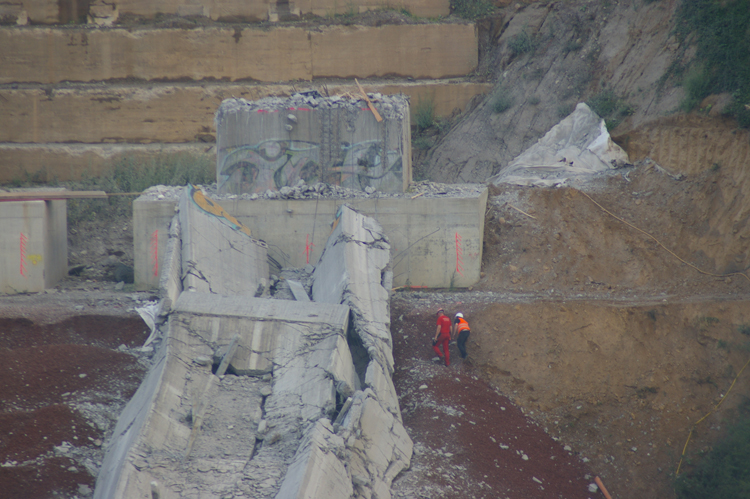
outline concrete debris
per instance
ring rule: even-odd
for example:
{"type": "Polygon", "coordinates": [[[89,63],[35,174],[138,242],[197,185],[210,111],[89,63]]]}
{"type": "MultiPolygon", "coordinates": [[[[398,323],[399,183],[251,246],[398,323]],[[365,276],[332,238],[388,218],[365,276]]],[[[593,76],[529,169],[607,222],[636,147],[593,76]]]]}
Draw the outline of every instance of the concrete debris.
{"type": "MultiPolygon", "coordinates": [[[[114,429],[94,492],[94,498],[127,497],[176,497],[339,498],[364,497],[391,498],[390,487],[396,476],[411,463],[412,444],[402,424],[398,400],[391,377],[393,370],[388,297],[392,279],[390,271],[390,245],[376,221],[342,206],[320,263],[305,270],[284,269],[279,276],[268,276],[265,249],[217,204],[195,199],[195,191],[185,190],[170,231],[171,253],[164,257],[170,269],[162,280],[162,313],[169,316],[161,338],[154,340],[153,365],[114,429]]],[[[63,444],[58,452],[70,452],[63,444]]]]}
{"type": "MultiPolygon", "coordinates": [[[[217,184],[195,186],[207,196],[218,201],[238,199],[249,200],[290,199],[337,199],[400,198],[476,197],[487,187],[483,184],[444,184],[427,181],[412,182],[407,193],[387,193],[378,191],[368,192],[320,182],[310,185],[303,185],[292,187],[283,191],[269,191],[262,193],[236,195],[232,194],[219,194],[217,184]]],[[[184,187],[164,186],[160,185],[151,187],[142,193],[143,200],[178,200],[184,187]]]]}
{"type": "Polygon", "coordinates": [[[496,186],[503,183],[521,185],[560,186],[583,182],[598,174],[606,173],[629,164],[627,153],[612,141],[606,127],[605,122],[584,103],[579,103],[574,112],[556,125],[535,144],[512,161],[488,182],[496,186]]]}

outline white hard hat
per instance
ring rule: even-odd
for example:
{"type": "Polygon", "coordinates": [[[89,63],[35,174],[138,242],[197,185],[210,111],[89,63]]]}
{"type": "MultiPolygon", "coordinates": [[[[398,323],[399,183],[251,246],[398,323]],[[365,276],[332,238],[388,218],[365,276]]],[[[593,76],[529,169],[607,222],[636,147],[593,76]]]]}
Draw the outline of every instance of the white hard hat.
{"type": "Polygon", "coordinates": [[[458,318],[463,318],[463,314],[459,312],[460,313],[458,313],[454,316],[458,318]]]}

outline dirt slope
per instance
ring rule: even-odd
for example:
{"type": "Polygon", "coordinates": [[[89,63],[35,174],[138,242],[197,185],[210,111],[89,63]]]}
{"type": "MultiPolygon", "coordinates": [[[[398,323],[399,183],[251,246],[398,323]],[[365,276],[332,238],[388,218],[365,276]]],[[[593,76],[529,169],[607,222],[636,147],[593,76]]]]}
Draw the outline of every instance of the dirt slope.
{"type": "Polygon", "coordinates": [[[485,22],[491,35],[484,50],[487,54],[477,71],[498,83],[495,92],[462,118],[430,153],[423,163],[415,166],[416,171],[430,180],[441,182],[483,182],[535,142],[553,126],[574,110],[576,104],[607,91],[622,99],[633,111],[615,132],[621,133],[672,112],[680,102],[683,92],[669,80],[663,86],[660,81],[673,61],[682,59],[689,51],[679,45],[671,34],[674,13],[679,3],[675,0],[648,2],[641,0],[625,0],[608,2],[577,0],[562,2],[514,3],[501,10],[497,18],[485,22]],[[505,100],[510,106],[499,113],[495,106],[497,100],[505,100]]]}

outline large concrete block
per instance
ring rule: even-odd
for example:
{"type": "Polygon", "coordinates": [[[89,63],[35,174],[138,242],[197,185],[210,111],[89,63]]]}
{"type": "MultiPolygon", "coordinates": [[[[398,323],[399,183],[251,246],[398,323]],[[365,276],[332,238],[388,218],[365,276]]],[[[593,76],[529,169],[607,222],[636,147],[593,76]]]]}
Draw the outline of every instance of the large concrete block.
{"type": "Polygon", "coordinates": [[[216,113],[217,144],[217,180],[220,194],[256,193],[296,186],[301,182],[309,184],[323,182],[359,190],[370,188],[385,192],[403,192],[411,181],[410,127],[408,102],[402,95],[383,98],[376,106],[383,121],[378,122],[364,100],[336,97],[328,99],[321,96],[305,96],[298,94],[287,99],[269,98],[252,102],[241,99],[229,99],[223,102],[216,113]]]}
{"type": "Polygon", "coordinates": [[[67,274],[67,206],[65,200],[47,201],[18,201],[0,202],[0,226],[3,236],[0,240],[0,293],[12,294],[26,292],[39,292],[53,286],[67,274]]]}
{"type": "Polygon", "coordinates": [[[90,82],[126,78],[153,80],[251,79],[266,82],[304,80],[325,77],[341,78],[395,75],[417,78],[441,78],[464,75],[474,70],[478,63],[478,36],[474,23],[452,23],[365,27],[323,27],[312,30],[294,27],[279,27],[274,29],[217,27],[183,29],[119,28],[104,29],[54,28],[18,28],[0,27],[0,83],[58,83],[63,81],[90,82]]]}
{"type": "MultiPolygon", "coordinates": [[[[138,290],[157,289],[161,275],[166,275],[162,266],[166,263],[167,247],[171,222],[175,216],[176,203],[174,199],[161,199],[146,203],[139,197],[133,202],[133,220],[134,240],[139,242],[135,247],[134,255],[135,281],[138,290]]],[[[180,285],[181,289],[181,265],[178,266],[180,285]]],[[[170,267],[182,261],[179,255],[178,262],[171,261],[170,267]]],[[[178,243],[177,250],[181,255],[181,247],[178,243]]],[[[171,292],[173,300],[177,297],[171,292]]]]}
{"type": "MultiPolygon", "coordinates": [[[[186,143],[205,142],[204,149],[215,143],[216,133],[213,116],[222,101],[233,96],[249,100],[256,100],[271,96],[289,96],[299,91],[310,90],[325,91],[318,83],[287,85],[264,85],[256,83],[223,83],[195,85],[191,83],[155,84],[144,87],[117,85],[78,85],[62,88],[43,89],[37,88],[0,88],[0,115],[8,118],[0,121],[0,142],[24,143],[28,144],[77,142],[89,144],[133,143],[186,143]]],[[[414,107],[427,102],[433,104],[436,117],[446,117],[457,111],[463,111],[474,96],[490,92],[492,84],[448,79],[440,80],[372,82],[360,81],[366,91],[389,95],[404,94],[409,96],[412,122],[414,122],[414,107]]],[[[343,83],[336,85],[328,83],[326,87],[330,95],[357,94],[357,85],[343,83]]],[[[5,155],[0,155],[0,172],[15,167],[5,155]]],[[[60,180],[70,180],[58,170],[56,174],[60,180]]],[[[77,169],[82,171],[88,164],[82,161],[77,169]]]]}
{"type": "Polygon", "coordinates": [[[309,498],[332,499],[347,499],[352,497],[353,493],[352,482],[344,463],[336,456],[344,453],[344,443],[340,436],[335,435],[329,421],[320,419],[305,436],[302,441],[293,462],[289,467],[276,497],[278,499],[305,499],[309,498]]]}
{"type": "Polygon", "coordinates": [[[398,75],[420,78],[444,78],[469,74],[478,66],[478,33],[474,24],[449,24],[387,25],[374,30],[361,26],[335,26],[322,31],[311,31],[313,77],[366,77],[398,75]]]}
{"type": "Polygon", "coordinates": [[[355,333],[359,336],[371,359],[376,360],[389,375],[393,373],[392,339],[390,334],[389,289],[383,286],[383,276],[390,271],[390,246],[379,224],[373,219],[356,212],[347,206],[341,206],[334,222],[334,228],[313,274],[312,296],[314,301],[326,303],[342,303],[351,307],[355,333]]]}
{"type": "MultiPolygon", "coordinates": [[[[326,244],[332,222],[340,206],[345,203],[361,213],[374,218],[380,223],[390,243],[394,286],[408,285],[434,287],[467,287],[477,282],[480,276],[485,211],[488,193],[482,185],[473,192],[457,196],[415,197],[411,195],[349,199],[273,200],[259,200],[218,198],[222,205],[247,226],[253,228],[253,235],[267,243],[269,254],[283,266],[300,268],[317,262],[326,244]]],[[[167,224],[166,218],[153,220],[148,217],[148,204],[154,202],[177,202],[156,199],[155,195],[148,193],[134,202],[142,216],[134,219],[134,245],[136,254],[148,255],[152,231],[167,224]],[[144,229],[139,227],[140,223],[148,224],[144,229]]],[[[158,279],[143,281],[137,279],[144,274],[136,261],[136,286],[140,289],[154,289],[158,284],[158,279]]],[[[164,250],[160,245],[158,252],[162,255],[164,250]]]]}

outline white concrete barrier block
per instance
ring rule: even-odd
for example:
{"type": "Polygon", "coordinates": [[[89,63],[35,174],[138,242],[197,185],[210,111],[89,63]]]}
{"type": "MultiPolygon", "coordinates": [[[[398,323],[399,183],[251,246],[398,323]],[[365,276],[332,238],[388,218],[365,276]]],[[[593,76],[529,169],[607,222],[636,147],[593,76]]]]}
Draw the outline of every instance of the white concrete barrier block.
{"type": "Polygon", "coordinates": [[[34,201],[7,201],[0,203],[0,229],[3,233],[0,242],[0,293],[11,294],[30,292],[40,292],[54,285],[67,275],[67,206],[65,200],[49,201],[36,200],[34,201]]]}

